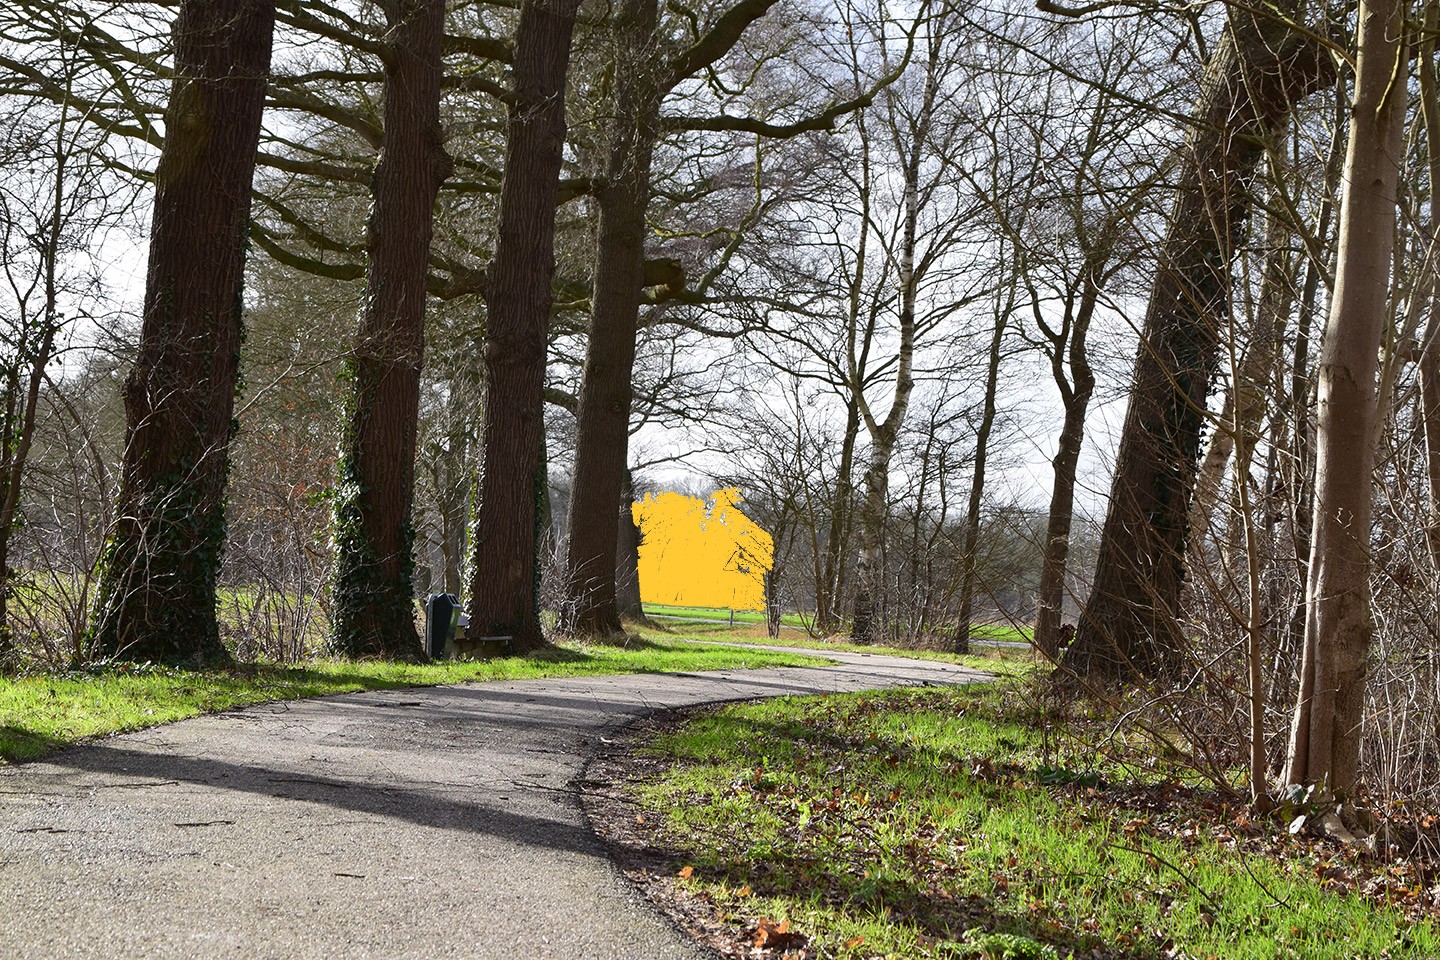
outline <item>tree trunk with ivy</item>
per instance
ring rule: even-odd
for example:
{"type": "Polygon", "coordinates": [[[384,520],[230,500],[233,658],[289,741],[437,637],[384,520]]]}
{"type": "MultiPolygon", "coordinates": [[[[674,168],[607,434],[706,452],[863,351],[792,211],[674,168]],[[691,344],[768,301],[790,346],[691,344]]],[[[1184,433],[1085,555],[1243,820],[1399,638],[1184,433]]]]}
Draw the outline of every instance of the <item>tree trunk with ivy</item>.
{"type": "Polygon", "coordinates": [[[416,660],[422,652],[415,626],[412,514],[416,436],[424,342],[426,286],[435,197],[451,166],[443,145],[439,115],[444,0],[399,0],[385,6],[389,31],[384,93],[384,123],[380,155],[372,180],[373,203],[367,231],[366,295],[361,323],[348,368],[350,376],[335,515],[335,569],[332,650],[343,655],[416,660]]]}
{"type": "Polygon", "coordinates": [[[1182,661],[1184,642],[1175,621],[1184,574],[1188,511],[1197,469],[1206,399],[1218,362],[1219,332],[1228,301],[1230,263],[1250,211],[1249,184],[1264,153],[1264,141],[1286,121],[1294,104],[1329,78],[1329,56],[1285,25],[1283,19],[1231,10],[1225,34],[1212,54],[1177,182],[1180,186],[1148,306],[1117,458],[1093,587],[1062,665],[1081,676],[1145,676],[1176,673],[1182,661]]]}
{"type": "Polygon", "coordinates": [[[546,486],[543,450],[543,391],[554,266],[554,219],[565,134],[565,83],[578,0],[523,0],[516,35],[505,169],[501,190],[496,247],[486,291],[488,312],[484,348],[487,393],[469,603],[471,637],[510,636],[512,650],[521,653],[544,645],[538,613],[538,544],[546,486]]]}
{"type": "Polygon", "coordinates": [[[124,388],[127,431],[116,524],[104,559],[92,636],[96,653],[137,661],[224,661],[230,658],[220,639],[216,611],[216,585],[225,539],[225,492],[242,329],[242,285],[251,190],[275,16],[273,0],[183,0],[174,25],[175,75],[165,116],[166,140],[155,175],[155,199],[139,351],[124,388]]]}

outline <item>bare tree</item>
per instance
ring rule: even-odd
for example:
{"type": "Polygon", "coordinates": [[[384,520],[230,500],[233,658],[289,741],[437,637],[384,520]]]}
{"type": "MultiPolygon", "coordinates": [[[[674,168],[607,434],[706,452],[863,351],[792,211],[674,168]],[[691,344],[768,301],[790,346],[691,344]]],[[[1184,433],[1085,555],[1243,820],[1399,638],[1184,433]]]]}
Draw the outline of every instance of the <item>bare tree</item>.
{"type": "Polygon", "coordinates": [[[1083,675],[1120,675],[1176,672],[1184,645],[1175,623],[1184,575],[1184,546],[1206,397],[1218,360],[1218,319],[1228,304],[1228,267],[1251,206],[1246,185],[1264,154],[1264,138],[1284,123],[1295,103],[1328,77],[1328,60],[1315,43],[1280,18],[1231,9],[1222,38],[1211,54],[1177,179],[1179,190],[1151,292],[1114,474],[1095,580],[1074,642],[1063,659],[1065,668],[1083,675]]]}
{"type": "MultiPolygon", "coordinates": [[[[78,312],[94,305],[96,290],[85,264],[91,253],[86,234],[100,230],[113,218],[116,207],[104,199],[117,185],[106,182],[92,129],[65,104],[51,117],[11,98],[5,105],[13,109],[0,127],[6,144],[0,162],[11,174],[0,182],[0,274],[4,285],[0,300],[0,673],[14,665],[15,648],[8,603],[13,589],[12,540],[22,516],[22,498],[45,391],[55,389],[47,371],[62,345],[59,338],[78,312]]],[[[69,83],[73,75],[62,72],[58,82],[69,83]]]]}

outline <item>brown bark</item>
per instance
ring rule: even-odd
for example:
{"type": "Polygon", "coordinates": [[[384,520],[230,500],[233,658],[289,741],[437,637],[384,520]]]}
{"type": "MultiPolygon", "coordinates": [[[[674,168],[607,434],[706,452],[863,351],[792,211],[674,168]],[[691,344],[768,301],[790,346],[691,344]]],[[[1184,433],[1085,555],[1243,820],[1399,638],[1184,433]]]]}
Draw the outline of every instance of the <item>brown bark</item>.
{"type": "Polygon", "coordinates": [[[381,150],[372,181],[372,208],[367,231],[367,285],[362,318],[350,362],[352,393],[348,400],[341,461],[342,483],[336,510],[333,650],[346,655],[415,660],[423,654],[415,625],[412,513],[416,438],[423,353],[428,259],[436,195],[449,170],[439,118],[445,0],[397,0],[385,5],[388,26],[381,150]]]}
{"type": "Polygon", "coordinates": [[[1225,35],[1212,54],[1178,180],[1181,185],[1148,306],[1102,536],[1094,584],[1063,666],[1081,675],[1173,673],[1179,669],[1184,642],[1174,622],[1183,580],[1188,507],[1195,477],[1206,398],[1218,361],[1218,338],[1228,301],[1228,266],[1249,212],[1248,184],[1263,153],[1264,138],[1283,124],[1294,104],[1327,77],[1328,59],[1279,21],[1232,9],[1225,35]]]}
{"type": "Polygon", "coordinates": [[[1406,5],[1400,0],[1378,0],[1360,3],[1355,88],[1341,206],[1335,289],[1318,367],[1316,473],[1304,656],[1288,754],[1287,783],[1319,786],[1327,794],[1343,796],[1352,792],[1357,779],[1367,654],[1373,632],[1369,588],[1370,519],[1372,503],[1377,361],[1387,312],[1399,166],[1406,107],[1406,5]]]}
{"type": "Polygon", "coordinates": [[[616,588],[616,603],[620,617],[633,621],[646,621],[641,598],[638,552],[642,541],[642,532],[634,520],[633,509],[634,492],[631,472],[627,469],[624,474],[618,513],[616,588]]]}
{"type": "Polygon", "coordinates": [[[1232,384],[1199,470],[1188,523],[1192,535],[1199,535],[1209,526],[1230,459],[1237,446],[1237,432],[1254,433],[1266,409],[1268,393],[1286,322],[1295,301],[1292,259],[1289,252],[1291,231],[1280,217],[1270,217],[1268,230],[1266,265],[1258,314],[1248,345],[1232,377],[1232,384]]]}
{"type": "Polygon", "coordinates": [[[605,174],[596,195],[599,211],[590,332],[577,413],[576,451],[567,552],[565,627],[571,633],[603,635],[621,629],[616,600],[617,505],[626,464],[638,311],[645,280],[646,212],[650,196],[651,161],[660,133],[660,103],[669,90],[730,52],[751,23],[765,14],[776,0],[736,0],[693,45],[672,57],[662,58],[656,32],[657,0],[620,0],[611,19],[615,53],[614,91],[605,174]]]}
{"type": "Polygon", "coordinates": [[[182,0],[175,24],[175,76],[165,118],[167,137],[155,175],[155,198],[139,354],[124,389],[127,424],[125,455],[114,533],[105,558],[93,632],[95,650],[105,655],[135,660],[227,660],[215,614],[215,588],[225,536],[225,488],[242,326],[242,282],[248,215],[275,13],[272,0],[182,0]]]}
{"type": "MultiPolygon", "coordinates": [[[[1440,285],[1431,274],[1430,314],[1422,344],[1418,365],[1421,417],[1424,430],[1427,495],[1426,541],[1432,568],[1440,572],[1440,285]]],[[[1440,3],[1430,0],[1425,9],[1425,26],[1420,45],[1419,76],[1428,158],[1428,175],[1431,204],[1430,243],[1440,243],[1440,217],[1435,208],[1435,198],[1440,198],[1440,92],[1437,88],[1435,72],[1436,31],[1440,29],[1440,3]]]]}
{"type": "Polygon", "coordinates": [[[1010,306],[1006,305],[996,316],[988,356],[982,415],[976,437],[976,450],[972,480],[967,505],[965,536],[961,559],[962,569],[958,623],[953,640],[953,650],[957,653],[969,653],[974,602],[977,585],[977,553],[990,438],[997,412],[997,393],[1004,337],[1010,306]]]}
{"type": "Polygon", "coordinates": [[[1060,337],[1051,360],[1054,379],[1061,390],[1064,415],[1057,451],[1052,461],[1053,481],[1038,593],[1034,644],[1042,653],[1053,660],[1059,656],[1065,581],[1074,511],[1074,497],[1088,405],[1094,391],[1095,379],[1088,358],[1088,331],[1099,297],[1098,264],[1086,263],[1082,269],[1077,307],[1073,294],[1069,299],[1060,337]],[[1066,376],[1067,356],[1069,371],[1066,376]]]}
{"type": "Polygon", "coordinates": [[[488,319],[484,343],[486,401],[469,604],[471,637],[509,636],[517,653],[544,645],[537,609],[537,546],[546,482],[543,451],[543,387],[554,268],[554,219],[565,134],[565,83],[578,0],[523,0],[517,28],[504,178],[501,189],[496,246],[486,293],[488,319]]]}
{"type": "Polygon", "coordinates": [[[816,630],[824,635],[836,632],[840,624],[840,606],[845,586],[845,561],[848,551],[852,514],[854,455],[860,424],[858,404],[852,396],[846,403],[847,418],[823,551],[816,551],[817,575],[815,579],[816,630]]]}
{"type": "Polygon", "coordinates": [[[577,414],[576,444],[567,557],[566,632],[596,636],[622,630],[616,596],[617,503],[625,476],[639,304],[644,283],[644,257],[652,155],[659,134],[660,78],[655,50],[656,0],[621,0],[611,20],[616,53],[613,109],[604,179],[596,195],[599,211],[590,332],[577,414]]]}

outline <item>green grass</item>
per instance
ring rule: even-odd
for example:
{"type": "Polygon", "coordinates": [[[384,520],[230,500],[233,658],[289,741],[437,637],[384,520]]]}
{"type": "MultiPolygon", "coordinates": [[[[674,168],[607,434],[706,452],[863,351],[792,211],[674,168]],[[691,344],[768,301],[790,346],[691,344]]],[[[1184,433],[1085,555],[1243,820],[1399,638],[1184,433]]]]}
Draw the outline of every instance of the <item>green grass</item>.
{"type": "Polygon", "coordinates": [[[683,637],[737,645],[752,644],[825,652],[839,652],[902,657],[953,663],[984,670],[998,676],[1017,677],[1030,675],[1035,668],[1036,658],[1029,649],[981,647],[971,654],[958,655],[947,651],[892,647],[881,645],[857,645],[841,641],[810,637],[806,634],[782,631],[778,638],[770,638],[762,625],[737,623],[733,628],[726,623],[711,624],[691,622],[662,624],[654,627],[634,627],[641,636],[652,639],[683,637]]]}
{"type": "Polygon", "coordinates": [[[1090,748],[1067,754],[1048,749],[1039,716],[1011,689],[912,690],[765,701],[704,714],[655,744],[675,765],[658,781],[640,789],[643,806],[666,812],[666,837],[694,874],[686,881],[739,926],[781,919],[811,939],[819,957],[847,960],[882,958],[1116,957],[1335,960],[1440,956],[1440,939],[1431,918],[1406,919],[1403,897],[1392,905],[1391,865],[1368,866],[1358,855],[1287,833],[1283,824],[1251,823],[1242,808],[1176,782],[1162,769],[1137,780],[1090,748]]]}
{"type": "Polygon", "coordinates": [[[0,762],[30,759],[85,738],[141,728],[252,704],[358,691],[463,682],[628,673],[693,671],[825,663],[817,657],[664,640],[640,642],[629,647],[564,645],[529,657],[516,657],[477,662],[448,661],[429,664],[397,664],[374,661],[314,661],[301,666],[246,665],[231,671],[205,672],[118,664],[87,672],[30,675],[0,682],[0,762]]]}

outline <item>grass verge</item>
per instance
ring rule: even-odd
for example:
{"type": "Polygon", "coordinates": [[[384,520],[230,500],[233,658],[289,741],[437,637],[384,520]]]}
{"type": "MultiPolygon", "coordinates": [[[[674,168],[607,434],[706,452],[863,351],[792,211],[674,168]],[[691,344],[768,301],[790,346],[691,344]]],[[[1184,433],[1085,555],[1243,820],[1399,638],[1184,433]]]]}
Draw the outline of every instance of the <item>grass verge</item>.
{"type": "Polygon", "coordinates": [[[0,763],[31,759],[85,738],[141,728],[247,705],[359,691],[463,682],[627,673],[668,672],[822,664],[823,658],[665,639],[650,640],[624,647],[565,644],[534,655],[477,662],[448,661],[429,664],[399,664],[376,661],[315,661],[300,666],[244,665],[232,670],[199,672],[144,665],[115,664],[89,671],[33,675],[0,682],[0,763]]]}
{"type": "Polygon", "coordinates": [[[1048,746],[1041,718],[1012,685],[997,688],[930,689],[775,700],[705,712],[653,744],[670,765],[638,795],[644,809],[664,811],[664,840],[683,869],[677,882],[744,933],[747,945],[767,941],[796,956],[860,960],[921,957],[1026,960],[1045,958],[1412,958],[1440,956],[1436,878],[1412,864],[1373,862],[1326,842],[1289,835],[1284,825],[1251,821],[1242,807],[1177,781],[1171,772],[1120,767],[1095,750],[1065,755],[1048,746]]]}

